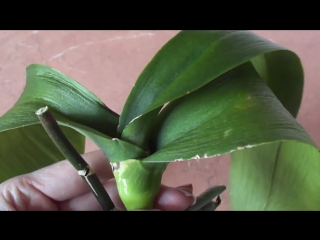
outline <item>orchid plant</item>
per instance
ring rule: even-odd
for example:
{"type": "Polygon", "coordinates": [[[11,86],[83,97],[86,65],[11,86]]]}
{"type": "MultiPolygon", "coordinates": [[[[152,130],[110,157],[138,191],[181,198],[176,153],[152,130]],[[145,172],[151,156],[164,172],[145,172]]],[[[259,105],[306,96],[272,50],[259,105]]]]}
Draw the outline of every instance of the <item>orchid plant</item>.
{"type": "MultiPolygon", "coordinates": [[[[112,166],[119,194],[127,210],[152,209],[154,199],[159,190],[163,173],[169,163],[207,158],[231,153],[231,164],[229,189],[231,208],[235,210],[320,210],[320,156],[318,147],[296,120],[303,92],[304,74],[300,59],[294,52],[249,31],[214,30],[210,31],[182,31],[172,38],[158,51],[139,76],[120,114],[111,110],[96,96],[74,80],[62,73],[47,66],[33,64],[27,67],[26,85],[20,97],[11,109],[0,118],[0,183],[11,177],[33,171],[67,158],[88,185],[104,210],[114,210],[114,206],[94,172],[81,156],[85,149],[85,138],[91,139],[103,152],[112,166]]],[[[198,196],[197,203],[187,210],[215,210],[220,203],[219,195],[225,190],[226,186],[214,186],[198,196]]]]}

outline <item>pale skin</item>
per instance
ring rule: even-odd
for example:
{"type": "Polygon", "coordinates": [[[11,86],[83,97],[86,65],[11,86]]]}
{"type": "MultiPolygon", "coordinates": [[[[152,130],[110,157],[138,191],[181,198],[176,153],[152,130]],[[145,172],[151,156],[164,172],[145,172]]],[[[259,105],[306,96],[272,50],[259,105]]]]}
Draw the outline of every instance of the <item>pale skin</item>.
{"type": "MultiPolygon", "coordinates": [[[[16,177],[8,180],[0,184],[0,211],[97,211],[101,210],[100,206],[88,187],[80,177],[77,172],[67,160],[65,160],[34,172],[16,177]]],[[[193,189],[191,183],[175,188],[162,185],[161,189],[154,202],[154,208],[158,210],[167,211],[182,211],[186,209],[191,205],[195,203],[195,197],[192,193],[193,189]]],[[[118,193],[112,171],[109,163],[101,151],[95,151],[82,155],[85,160],[94,170],[110,196],[115,205],[118,209],[125,210],[118,193]]]]}

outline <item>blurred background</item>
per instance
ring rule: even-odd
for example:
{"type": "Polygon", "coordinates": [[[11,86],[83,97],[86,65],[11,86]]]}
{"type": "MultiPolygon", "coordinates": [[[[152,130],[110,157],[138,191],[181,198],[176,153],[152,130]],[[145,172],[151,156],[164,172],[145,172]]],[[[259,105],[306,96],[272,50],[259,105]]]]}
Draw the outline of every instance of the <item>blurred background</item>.
{"type": "MultiPolygon", "coordinates": [[[[29,64],[36,63],[47,65],[60,71],[79,82],[93,92],[110,108],[120,114],[126,99],[138,76],[157,51],[171,38],[179,31],[132,31],[41,31],[35,30],[33,31],[0,31],[0,116],[12,107],[22,92],[25,84],[25,69],[29,64]]],[[[320,31],[252,31],[294,51],[300,56],[305,72],[305,84],[303,100],[299,114],[298,120],[319,146],[320,143],[320,31]]],[[[228,155],[208,159],[171,163],[168,167],[163,177],[163,183],[172,186],[182,185],[188,183],[193,183],[195,194],[199,194],[211,185],[228,185],[230,159],[228,155]]],[[[221,196],[222,204],[217,210],[229,210],[228,191],[221,196]]],[[[98,149],[93,143],[88,141],[86,152],[98,149]]]]}

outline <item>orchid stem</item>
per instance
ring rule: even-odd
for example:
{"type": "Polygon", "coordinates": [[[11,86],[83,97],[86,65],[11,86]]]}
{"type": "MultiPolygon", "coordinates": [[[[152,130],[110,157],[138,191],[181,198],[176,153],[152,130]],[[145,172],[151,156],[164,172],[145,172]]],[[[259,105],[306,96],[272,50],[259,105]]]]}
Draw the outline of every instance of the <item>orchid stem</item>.
{"type": "Polygon", "coordinates": [[[105,189],[97,176],[93,170],[72,145],[62,131],[54,117],[47,106],[39,109],[35,112],[45,130],[54,143],[67,160],[69,161],[78,172],[78,173],[87,184],[90,188],[101,207],[105,211],[109,211],[113,209],[114,205],[105,189]]]}

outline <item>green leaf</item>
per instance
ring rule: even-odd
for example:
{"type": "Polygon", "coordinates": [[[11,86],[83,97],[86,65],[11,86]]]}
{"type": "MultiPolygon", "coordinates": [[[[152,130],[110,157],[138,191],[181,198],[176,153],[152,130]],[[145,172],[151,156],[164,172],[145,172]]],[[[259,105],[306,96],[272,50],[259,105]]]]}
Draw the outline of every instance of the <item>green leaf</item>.
{"type": "Polygon", "coordinates": [[[309,145],[293,141],[287,141],[279,143],[273,143],[242,151],[232,153],[231,169],[229,187],[230,185],[230,196],[231,206],[233,210],[320,210],[320,155],[318,150],[309,145]]]}
{"type": "Polygon", "coordinates": [[[281,102],[294,116],[298,110],[301,99],[303,79],[301,63],[298,57],[292,52],[278,45],[248,31],[182,31],[165,44],[143,71],[139,77],[127,100],[120,118],[118,132],[122,134],[121,138],[127,141],[132,142],[142,147],[146,148],[151,129],[159,111],[164,104],[170,102],[194,91],[239,65],[259,56],[266,54],[263,58],[264,64],[255,59],[255,66],[263,73],[267,73],[266,80],[281,102]],[[285,84],[285,90],[281,87],[285,84]],[[280,80],[286,83],[279,83],[280,80]]]}
{"type": "Polygon", "coordinates": [[[56,70],[49,67],[36,64],[34,64],[27,67],[27,83],[25,88],[15,107],[21,105],[28,103],[41,103],[41,107],[48,105],[50,109],[58,112],[69,119],[80,124],[87,126],[112,137],[116,137],[116,131],[119,120],[119,116],[108,108],[105,104],[92,93],[74,80],[56,70]]]}
{"type": "Polygon", "coordinates": [[[253,147],[262,144],[276,141],[287,140],[295,140],[309,144],[314,147],[317,147],[310,137],[287,110],[282,105],[266,84],[260,77],[250,62],[248,62],[232,70],[206,85],[200,89],[168,104],[160,114],[155,129],[153,142],[154,146],[154,153],[142,160],[146,162],[166,162],[205,158],[253,147]]]}
{"type": "MultiPolygon", "coordinates": [[[[31,172],[54,163],[64,159],[65,158],[56,147],[48,136],[43,128],[40,124],[31,125],[0,132],[0,183],[10,178],[27,173],[31,172]]],[[[85,138],[81,135],[73,130],[62,126],[62,130],[69,140],[80,154],[84,153],[85,138]]],[[[0,120],[0,127],[1,123],[1,117],[0,120]]]]}
{"type": "Polygon", "coordinates": [[[222,192],[226,190],[226,187],[224,186],[216,186],[208,189],[201,194],[196,198],[196,203],[188,208],[186,211],[198,211],[205,210],[208,208],[214,209],[220,204],[219,201],[215,202],[215,203],[211,201],[216,197],[217,197],[222,194],[222,192]]]}
{"type": "Polygon", "coordinates": [[[110,162],[118,162],[130,159],[137,159],[142,158],[147,156],[147,152],[144,151],[140,148],[136,146],[116,138],[111,138],[95,130],[68,120],[56,114],[55,113],[55,117],[59,125],[66,126],[71,128],[84,135],[97,144],[97,145],[106,156],[110,162]]]}
{"type": "Polygon", "coordinates": [[[205,205],[205,206],[198,210],[199,211],[215,211],[217,207],[221,204],[220,199],[218,200],[220,201],[213,201],[205,205]]]}
{"type": "Polygon", "coordinates": [[[301,101],[302,97],[303,89],[303,71],[300,60],[296,57],[293,57],[293,53],[288,51],[277,51],[269,53],[258,56],[251,60],[254,66],[262,78],[266,81],[268,85],[285,108],[295,117],[297,116],[301,101]]]}
{"type": "Polygon", "coordinates": [[[48,106],[59,122],[68,138],[80,153],[84,152],[84,135],[88,137],[96,143],[110,159],[110,161],[121,161],[133,157],[137,158],[145,156],[146,153],[139,148],[116,138],[112,139],[116,134],[116,129],[118,122],[118,115],[114,113],[103,104],[100,100],[78,83],[54,69],[40,65],[30,65],[27,69],[27,82],[22,94],[14,106],[0,118],[0,182],[11,177],[33,171],[45,166],[64,159],[64,158],[46,134],[37,117],[34,112],[43,106],[48,106]]]}

